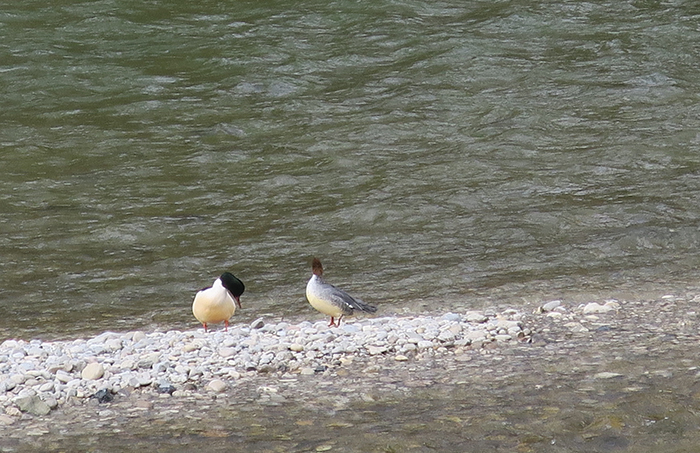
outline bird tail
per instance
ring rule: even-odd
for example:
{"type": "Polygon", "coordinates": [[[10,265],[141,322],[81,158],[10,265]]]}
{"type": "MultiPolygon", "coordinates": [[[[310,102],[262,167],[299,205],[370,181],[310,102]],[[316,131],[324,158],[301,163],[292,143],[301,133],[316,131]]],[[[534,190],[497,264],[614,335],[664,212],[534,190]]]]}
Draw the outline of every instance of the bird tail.
{"type": "Polygon", "coordinates": [[[361,311],[364,312],[370,313],[374,313],[377,311],[377,307],[374,306],[366,303],[364,301],[357,299],[355,299],[356,305],[355,309],[356,308],[361,311]]]}

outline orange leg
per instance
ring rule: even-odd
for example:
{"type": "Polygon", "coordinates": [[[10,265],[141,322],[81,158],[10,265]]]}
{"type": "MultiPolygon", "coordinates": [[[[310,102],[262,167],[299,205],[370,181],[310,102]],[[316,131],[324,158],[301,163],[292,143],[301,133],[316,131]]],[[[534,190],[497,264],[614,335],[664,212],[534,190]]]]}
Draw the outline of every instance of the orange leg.
{"type": "Polygon", "coordinates": [[[229,321],[227,320],[225,320],[225,330],[227,333],[229,325],[229,321]]]}
{"type": "Polygon", "coordinates": [[[203,323],[203,325],[205,333],[207,332],[207,324],[205,323],[203,323]]]}
{"type": "Polygon", "coordinates": [[[343,315],[341,315],[338,319],[336,325],[335,318],[331,316],[331,320],[328,326],[331,327],[340,327],[340,323],[342,318],[343,318],[343,315]]]}

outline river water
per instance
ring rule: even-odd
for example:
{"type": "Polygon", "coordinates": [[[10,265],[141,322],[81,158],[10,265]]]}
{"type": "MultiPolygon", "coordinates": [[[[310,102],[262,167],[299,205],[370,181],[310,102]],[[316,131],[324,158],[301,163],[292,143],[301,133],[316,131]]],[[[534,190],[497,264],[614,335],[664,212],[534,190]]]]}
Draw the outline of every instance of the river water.
{"type": "Polygon", "coordinates": [[[322,258],[329,281],[380,307],[380,312],[463,309],[506,298],[612,297],[622,289],[677,287],[697,283],[700,204],[699,5],[681,1],[350,1],[256,2],[72,1],[10,1],[0,12],[0,271],[0,333],[8,336],[52,338],[138,328],[196,328],[189,306],[195,292],[229,269],[248,285],[237,320],[246,322],[260,315],[307,319],[319,317],[303,299],[312,255],[322,258]]]}
{"type": "Polygon", "coordinates": [[[562,298],[570,302],[695,288],[699,280],[700,162],[700,3],[680,0],[298,1],[260,1],[8,0],[0,11],[0,338],[69,338],[109,330],[197,328],[189,307],[195,292],[229,269],[247,284],[235,322],[249,322],[260,316],[318,320],[320,316],[303,300],[312,255],[322,258],[329,281],[378,306],[381,314],[460,310],[492,304],[562,298]]]}

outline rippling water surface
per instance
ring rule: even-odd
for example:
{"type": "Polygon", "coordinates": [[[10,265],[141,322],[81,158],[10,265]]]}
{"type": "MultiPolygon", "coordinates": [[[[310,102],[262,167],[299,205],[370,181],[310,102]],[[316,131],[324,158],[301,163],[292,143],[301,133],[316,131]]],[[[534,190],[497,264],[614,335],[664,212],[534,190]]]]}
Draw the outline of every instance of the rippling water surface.
{"type": "Polygon", "coordinates": [[[303,295],[312,255],[323,259],[328,280],[379,306],[382,312],[462,309],[515,298],[605,297],[643,288],[657,291],[697,285],[700,202],[699,6],[685,1],[349,1],[253,2],[75,1],[10,1],[0,12],[0,318],[0,334],[21,337],[70,337],[105,330],[196,328],[189,308],[195,291],[210,284],[224,269],[232,271],[248,285],[237,320],[245,323],[261,315],[318,319],[303,295]]]}

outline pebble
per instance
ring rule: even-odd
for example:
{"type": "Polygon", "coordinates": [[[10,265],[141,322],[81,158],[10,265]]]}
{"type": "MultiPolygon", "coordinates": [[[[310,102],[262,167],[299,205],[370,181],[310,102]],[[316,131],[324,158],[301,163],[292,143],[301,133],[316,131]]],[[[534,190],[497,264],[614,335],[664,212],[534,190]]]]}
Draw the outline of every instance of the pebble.
{"type": "Polygon", "coordinates": [[[224,391],[227,387],[227,384],[223,381],[219,379],[215,379],[211,381],[210,381],[208,385],[207,386],[208,389],[215,392],[216,393],[220,393],[224,391]]]}
{"type": "Polygon", "coordinates": [[[488,321],[488,317],[481,312],[475,311],[470,311],[466,313],[466,321],[472,323],[483,323],[487,321],[488,321]]]}
{"type": "Polygon", "coordinates": [[[583,309],[583,313],[585,314],[604,313],[612,310],[612,308],[606,307],[595,302],[591,302],[591,303],[586,304],[583,309]]]}
{"type": "Polygon", "coordinates": [[[95,362],[93,362],[85,366],[81,373],[82,379],[87,380],[97,380],[103,377],[104,373],[104,368],[102,364],[95,362]]]}
{"type": "MultiPolygon", "coordinates": [[[[414,358],[459,352],[459,361],[468,361],[471,357],[462,351],[497,343],[514,344],[525,335],[522,322],[526,314],[513,310],[487,310],[429,316],[368,318],[352,320],[339,328],[328,327],[325,321],[297,323],[263,321],[261,317],[249,325],[230,326],[228,331],[216,330],[205,334],[203,330],[155,332],[105,332],[92,338],[62,341],[22,340],[8,339],[0,344],[0,424],[9,424],[27,414],[46,414],[63,404],[114,404],[125,395],[151,393],[163,398],[206,397],[206,392],[222,393],[238,385],[239,379],[258,374],[276,373],[287,378],[295,376],[324,376],[363,357],[366,361],[365,373],[376,373],[383,369],[374,362],[382,356],[410,367],[414,358]]],[[[140,408],[136,395],[134,406],[140,408]]]]}

